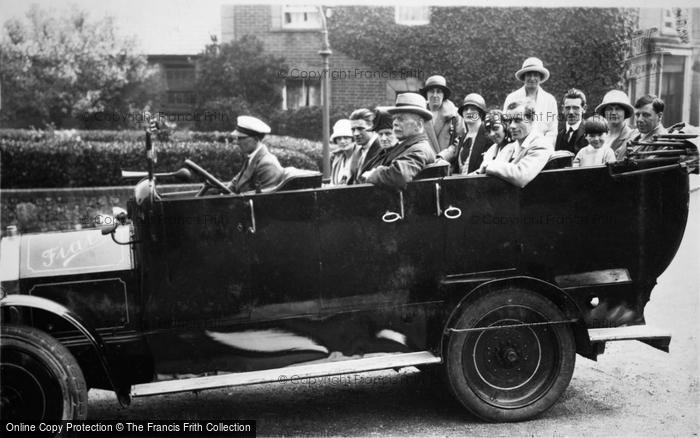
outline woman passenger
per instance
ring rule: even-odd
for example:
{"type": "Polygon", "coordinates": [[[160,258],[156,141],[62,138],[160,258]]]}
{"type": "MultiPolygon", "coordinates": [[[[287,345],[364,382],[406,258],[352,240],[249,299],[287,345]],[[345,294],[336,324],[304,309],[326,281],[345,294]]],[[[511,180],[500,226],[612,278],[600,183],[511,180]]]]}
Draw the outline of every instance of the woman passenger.
{"type": "Polygon", "coordinates": [[[336,122],[333,127],[333,132],[329,140],[336,146],[332,152],[331,165],[331,176],[330,185],[343,185],[348,183],[352,176],[352,159],[355,148],[350,120],[346,119],[341,119],[336,122]]]}
{"type": "Polygon", "coordinates": [[[484,154],[483,162],[479,169],[473,173],[479,174],[484,172],[485,164],[494,159],[501,153],[506,154],[510,153],[511,159],[514,152],[514,148],[508,145],[513,141],[507,129],[504,120],[504,113],[497,109],[492,109],[485,115],[484,122],[485,132],[493,143],[484,154]]]}

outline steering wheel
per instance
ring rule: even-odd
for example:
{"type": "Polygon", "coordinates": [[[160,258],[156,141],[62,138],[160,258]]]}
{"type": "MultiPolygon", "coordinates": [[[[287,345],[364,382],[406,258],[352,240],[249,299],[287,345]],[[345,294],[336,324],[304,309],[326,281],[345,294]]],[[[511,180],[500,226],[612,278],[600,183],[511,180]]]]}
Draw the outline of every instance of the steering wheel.
{"type": "Polygon", "coordinates": [[[223,192],[229,194],[233,194],[233,192],[225,185],[215,177],[198,165],[192,161],[187,158],[184,163],[187,167],[204,179],[204,185],[200,191],[198,192],[196,196],[203,196],[211,186],[217,188],[223,192]]]}

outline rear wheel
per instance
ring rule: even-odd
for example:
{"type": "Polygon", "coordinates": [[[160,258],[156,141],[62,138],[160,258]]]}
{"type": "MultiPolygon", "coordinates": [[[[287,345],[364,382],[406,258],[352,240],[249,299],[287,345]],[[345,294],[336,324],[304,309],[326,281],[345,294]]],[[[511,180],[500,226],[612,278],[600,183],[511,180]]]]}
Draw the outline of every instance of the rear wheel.
{"type": "Polygon", "coordinates": [[[452,332],[449,337],[446,358],[447,373],[451,389],[460,402],[472,413],[487,421],[520,421],[533,418],[550,408],[560,397],[569,384],[575,364],[575,343],[571,325],[564,323],[523,326],[521,324],[545,323],[565,320],[564,314],[551,301],[534,292],[520,289],[509,289],[490,292],[464,308],[452,328],[461,329],[488,327],[493,329],[458,332],[452,332]],[[515,326],[496,329],[500,326],[515,326]]]}
{"type": "Polygon", "coordinates": [[[4,421],[41,420],[50,421],[86,419],[87,414],[87,391],[83,373],[72,354],[54,338],[43,332],[31,327],[11,325],[3,325],[0,335],[0,414],[4,421]]]}

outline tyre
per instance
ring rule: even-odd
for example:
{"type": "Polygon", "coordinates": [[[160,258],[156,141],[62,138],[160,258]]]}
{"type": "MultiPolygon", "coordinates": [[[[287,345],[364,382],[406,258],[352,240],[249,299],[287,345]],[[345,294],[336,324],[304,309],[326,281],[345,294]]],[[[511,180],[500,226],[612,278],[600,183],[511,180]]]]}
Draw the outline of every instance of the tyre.
{"type": "MultiPolygon", "coordinates": [[[[450,332],[446,352],[446,366],[450,389],[459,401],[472,413],[483,420],[497,422],[523,421],[534,418],[548,409],[558,400],[570,382],[575,364],[575,341],[570,324],[559,323],[472,331],[450,332]]],[[[558,307],[549,300],[534,292],[520,289],[508,289],[489,292],[464,308],[452,328],[464,329],[562,321],[566,319],[558,307]]]]}
{"type": "Polygon", "coordinates": [[[81,369],[72,354],[54,338],[43,332],[31,327],[12,325],[3,325],[0,334],[0,416],[4,421],[42,420],[47,421],[72,420],[84,420],[87,415],[87,392],[85,380],[81,369]]]}

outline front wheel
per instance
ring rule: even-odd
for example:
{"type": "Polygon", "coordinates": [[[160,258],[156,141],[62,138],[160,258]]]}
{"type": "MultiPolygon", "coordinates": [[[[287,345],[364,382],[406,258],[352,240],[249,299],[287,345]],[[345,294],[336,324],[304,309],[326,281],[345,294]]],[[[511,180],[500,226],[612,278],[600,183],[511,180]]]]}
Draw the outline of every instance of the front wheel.
{"type": "Polygon", "coordinates": [[[0,417],[5,421],[19,421],[30,420],[39,421],[82,420],[87,417],[87,389],[82,371],[72,354],[52,336],[32,327],[9,325],[3,325],[0,334],[0,417]]]}
{"type": "Polygon", "coordinates": [[[446,355],[446,366],[450,388],[459,401],[473,414],[486,421],[504,422],[528,420],[535,417],[550,408],[560,397],[569,384],[575,366],[575,342],[570,324],[560,323],[566,319],[561,311],[549,300],[534,292],[520,289],[505,289],[490,292],[464,307],[452,328],[459,330],[449,334],[446,355]],[[484,327],[489,330],[458,331],[484,327]],[[540,324],[549,322],[559,322],[554,324],[540,324]]]}

